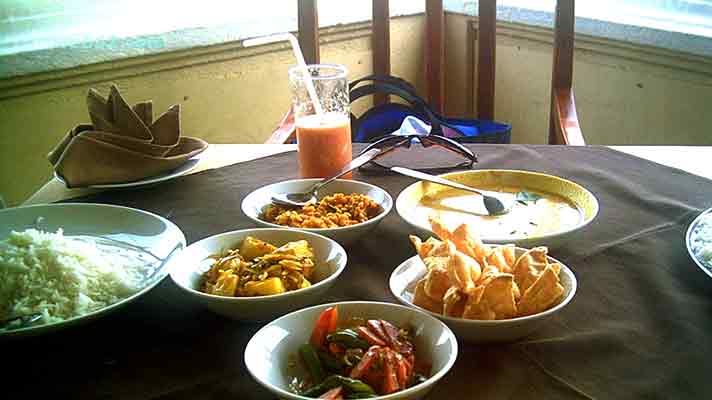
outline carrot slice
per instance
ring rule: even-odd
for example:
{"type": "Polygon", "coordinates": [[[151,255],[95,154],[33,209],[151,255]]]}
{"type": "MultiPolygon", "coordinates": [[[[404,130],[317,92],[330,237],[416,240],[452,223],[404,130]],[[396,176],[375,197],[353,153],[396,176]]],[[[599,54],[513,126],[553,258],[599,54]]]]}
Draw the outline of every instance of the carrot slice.
{"type": "Polygon", "coordinates": [[[329,313],[328,317],[329,317],[328,323],[327,334],[329,334],[335,332],[337,328],[338,320],[338,308],[335,306],[330,308],[334,309],[329,313]]]}
{"type": "Polygon", "coordinates": [[[329,307],[320,314],[310,337],[310,343],[320,348],[324,346],[326,337],[330,332],[331,326],[335,331],[336,321],[338,320],[338,316],[336,307],[329,307]]]}
{"type": "Polygon", "coordinates": [[[390,341],[388,336],[386,333],[382,324],[382,320],[368,320],[367,325],[372,333],[378,336],[382,340],[390,345],[390,341]]]}
{"type": "Polygon", "coordinates": [[[397,376],[397,367],[394,353],[391,349],[386,349],[385,352],[384,374],[383,387],[383,393],[388,394],[398,391],[400,388],[397,376]]]}
{"type": "Polygon", "coordinates": [[[413,351],[413,347],[411,343],[406,340],[401,340],[399,337],[399,329],[395,326],[389,322],[384,320],[380,320],[381,325],[385,334],[387,335],[386,339],[389,343],[392,348],[400,353],[405,354],[409,353],[413,351]]]}
{"type": "Polygon", "coordinates": [[[394,341],[398,341],[398,337],[399,329],[395,326],[389,322],[384,320],[380,320],[380,323],[383,328],[384,333],[388,336],[388,340],[394,341]]]}
{"type": "Polygon", "coordinates": [[[367,341],[371,344],[381,346],[386,346],[386,342],[384,341],[374,334],[367,328],[363,326],[359,326],[357,329],[358,335],[363,339],[367,341]]]}
{"type": "Polygon", "coordinates": [[[408,369],[407,362],[402,358],[397,361],[397,368],[396,372],[399,386],[402,388],[405,388],[407,384],[409,376],[408,375],[408,369]]]}
{"type": "Polygon", "coordinates": [[[374,362],[376,358],[378,347],[377,349],[375,346],[368,350],[361,360],[352,370],[350,374],[350,378],[357,379],[361,378],[374,362]]]}
{"type": "Polygon", "coordinates": [[[414,370],[413,365],[409,360],[410,359],[402,358],[400,361],[404,366],[406,370],[406,382],[410,382],[413,375],[414,370]]]}
{"type": "Polygon", "coordinates": [[[342,394],[341,394],[343,390],[342,386],[340,386],[326,392],[319,397],[319,399],[335,400],[339,400],[343,399],[342,394]]]}

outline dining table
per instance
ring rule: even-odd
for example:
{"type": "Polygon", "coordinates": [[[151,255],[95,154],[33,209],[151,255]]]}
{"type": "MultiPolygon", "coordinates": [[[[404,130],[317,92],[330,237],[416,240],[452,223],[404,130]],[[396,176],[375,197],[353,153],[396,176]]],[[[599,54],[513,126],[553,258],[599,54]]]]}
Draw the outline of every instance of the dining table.
{"type": "MultiPolygon", "coordinates": [[[[473,169],[516,169],[546,173],[574,181],[594,193],[601,207],[596,218],[583,229],[570,233],[564,242],[550,249],[550,254],[564,263],[574,272],[579,284],[574,300],[537,332],[516,342],[470,343],[460,340],[456,364],[428,395],[426,399],[507,399],[712,398],[712,279],[697,266],[688,253],[685,242],[686,229],[699,214],[712,206],[712,147],[676,146],[582,146],[467,144],[480,159],[473,169]]],[[[0,341],[7,369],[3,376],[3,398],[132,399],[273,399],[273,395],[249,376],[244,359],[245,344],[265,324],[237,321],[213,314],[196,303],[168,278],[131,304],[94,321],[42,335],[0,341]]],[[[118,190],[68,189],[53,179],[27,200],[25,205],[59,202],[112,204],[142,209],[172,220],[185,234],[188,244],[222,232],[255,227],[241,211],[241,200],[260,186],[299,177],[295,145],[211,144],[193,172],[155,185],[118,190]]],[[[347,246],[348,265],[322,302],[365,300],[397,303],[388,286],[389,275],[402,262],[416,254],[407,237],[413,231],[394,210],[370,234],[347,246]]],[[[415,180],[383,171],[356,171],[353,178],[384,188],[394,198],[415,180]]],[[[416,167],[423,153],[402,150],[397,156],[404,164],[416,167]]],[[[431,158],[436,161],[441,154],[434,151],[431,158]]],[[[354,144],[354,153],[364,145],[354,144]]]]}

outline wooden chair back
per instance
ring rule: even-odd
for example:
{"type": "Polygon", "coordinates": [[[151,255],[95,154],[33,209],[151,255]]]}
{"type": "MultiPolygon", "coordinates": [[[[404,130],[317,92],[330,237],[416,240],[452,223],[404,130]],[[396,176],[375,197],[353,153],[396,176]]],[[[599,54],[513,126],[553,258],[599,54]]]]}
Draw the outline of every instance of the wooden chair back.
{"type": "MultiPolygon", "coordinates": [[[[574,44],[575,0],[558,0],[555,13],[552,75],[551,106],[548,143],[553,144],[585,145],[578,121],[574,102],[573,87],[573,66],[574,44]]],[[[495,82],[496,48],[496,0],[478,0],[477,74],[477,118],[489,120],[495,120],[495,82]]],[[[427,46],[427,81],[434,85],[440,85],[429,89],[429,101],[442,112],[443,54],[443,15],[442,0],[426,0],[426,16],[428,29],[427,46]]]]}
{"type": "MultiPolygon", "coordinates": [[[[574,0],[558,0],[556,9],[549,140],[549,144],[585,144],[579,127],[572,88],[574,24],[574,0]]],[[[496,27],[496,0],[479,0],[477,91],[478,119],[494,120],[496,27]]],[[[442,113],[444,109],[444,74],[445,70],[444,23],[443,0],[426,0],[426,77],[428,102],[436,112],[442,113]]],[[[390,23],[389,0],[372,0],[372,55],[374,75],[390,75],[390,23]]],[[[299,41],[307,63],[319,63],[319,38],[317,0],[298,0],[298,19],[299,41]]],[[[294,120],[290,110],[282,119],[278,127],[266,143],[286,143],[294,139],[294,120]]],[[[380,95],[373,100],[377,105],[387,101],[387,96],[380,95]]]]}

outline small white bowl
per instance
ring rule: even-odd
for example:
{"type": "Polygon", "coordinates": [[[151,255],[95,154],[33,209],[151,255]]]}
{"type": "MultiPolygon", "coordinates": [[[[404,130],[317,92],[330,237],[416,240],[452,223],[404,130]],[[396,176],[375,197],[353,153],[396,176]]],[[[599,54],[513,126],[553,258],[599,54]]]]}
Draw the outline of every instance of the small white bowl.
{"type": "MultiPolygon", "coordinates": [[[[413,304],[413,298],[415,287],[419,280],[425,276],[427,270],[421,259],[417,255],[408,259],[396,268],[391,275],[389,283],[390,289],[394,296],[402,303],[427,313],[438,318],[443,321],[454,331],[458,338],[468,342],[510,342],[526,337],[540,328],[565,307],[574,297],[577,287],[577,281],[572,271],[564,264],[552,257],[548,257],[550,263],[557,263],[561,264],[560,281],[564,289],[563,297],[558,304],[551,308],[538,314],[502,320],[473,320],[446,316],[432,312],[413,304]]],[[[526,249],[516,248],[516,256],[521,255],[526,249]]]]}
{"type": "Polygon", "coordinates": [[[326,308],[338,305],[339,320],[346,320],[352,317],[375,318],[387,320],[399,326],[407,325],[413,328],[415,335],[414,342],[417,356],[431,360],[432,366],[430,377],[423,383],[395,393],[373,398],[381,400],[409,400],[423,398],[456,362],[458,348],[457,340],[451,330],[440,321],[418,310],[394,304],[374,302],[342,302],[316,306],[294,312],[271,322],[257,332],[250,340],[245,349],[244,358],[247,369],[253,378],[279,398],[305,400],[310,398],[297,395],[288,390],[290,382],[295,373],[304,373],[288,367],[289,360],[295,356],[300,345],[307,343],[318,316],[326,308]]]}
{"type": "Polygon", "coordinates": [[[178,256],[174,257],[168,266],[172,280],[188,295],[215,313],[237,320],[260,321],[268,321],[274,318],[308,305],[319,303],[325,293],[333,284],[346,267],[347,257],[345,250],[336,242],[319,234],[283,229],[245,229],[211,236],[190,245],[178,256]],[[210,265],[205,259],[228,248],[234,248],[248,236],[251,236],[279,247],[285,243],[302,239],[307,240],[314,250],[316,266],[314,272],[313,284],[309,287],[276,295],[247,297],[230,297],[207,294],[198,290],[202,274],[209,269],[210,265]]]}
{"type": "Polygon", "coordinates": [[[382,207],[382,212],[367,221],[354,225],[343,227],[319,229],[311,228],[297,228],[287,227],[267,222],[259,218],[266,206],[270,204],[272,195],[279,193],[302,192],[307,190],[321,179],[298,179],[280,182],[261,187],[247,195],[242,202],[242,210],[244,214],[259,226],[295,229],[321,234],[335,240],[345,246],[352,243],[374,229],[391,210],[393,206],[393,199],[386,191],[378,187],[364,182],[353,180],[334,180],[319,191],[319,198],[336,193],[350,194],[354,193],[367,195],[382,207]]]}

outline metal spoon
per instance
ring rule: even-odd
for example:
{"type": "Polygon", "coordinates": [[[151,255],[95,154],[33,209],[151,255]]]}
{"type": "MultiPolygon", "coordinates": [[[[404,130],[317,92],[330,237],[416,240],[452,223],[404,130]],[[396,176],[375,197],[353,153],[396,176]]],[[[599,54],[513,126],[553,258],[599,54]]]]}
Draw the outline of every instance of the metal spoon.
{"type": "Polygon", "coordinates": [[[443,185],[458,189],[476,193],[482,196],[484,205],[489,215],[497,215],[504,214],[510,211],[516,200],[516,195],[508,193],[488,191],[474,188],[461,184],[436,176],[409,169],[401,167],[391,167],[391,171],[410,177],[443,185]]]}
{"type": "Polygon", "coordinates": [[[317,192],[324,186],[330,183],[334,180],[372,160],[383,153],[381,149],[374,148],[359,156],[346,165],[335,175],[331,177],[325,178],[314,185],[305,192],[285,193],[274,194],[271,199],[273,203],[290,207],[301,207],[311,203],[316,202],[317,196],[317,192]]]}

